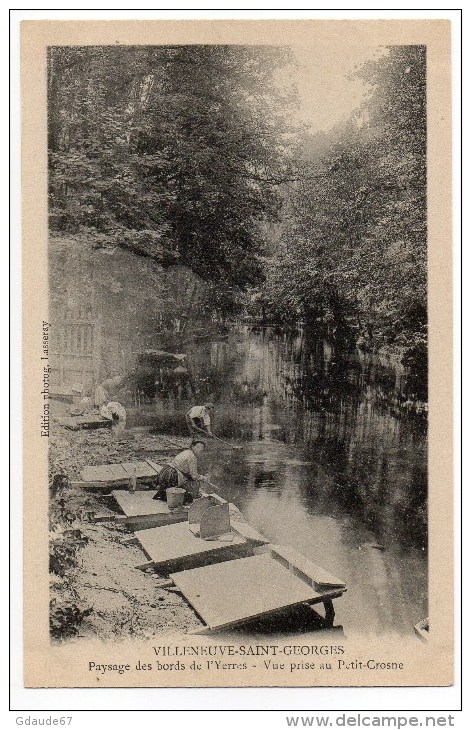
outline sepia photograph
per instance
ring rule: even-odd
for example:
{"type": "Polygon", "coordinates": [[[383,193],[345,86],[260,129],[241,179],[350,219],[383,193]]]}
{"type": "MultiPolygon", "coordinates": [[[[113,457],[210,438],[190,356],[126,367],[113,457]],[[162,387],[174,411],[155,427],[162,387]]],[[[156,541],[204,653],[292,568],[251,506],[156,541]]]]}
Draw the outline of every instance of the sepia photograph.
{"type": "Polygon", "coordinates": [[[79,685],[96,686],[212,684],[240,685],[412,684],[402,650],[426,666],[432,631],[429,585],[429,339],[429,56],[427,43],[386,43],[373,33],[316,44],[307,37],[240,42],[171,42],[167,42],[69,42],[46,43],[44,72],[46,108],[42,121],[47,139],[47,304],[41,311],[41,382],[40,445],[46,455],[48,475],[48,650],[81,658],[79,685]],[[149,647],[124,662],[116,648],[149,647]]]}

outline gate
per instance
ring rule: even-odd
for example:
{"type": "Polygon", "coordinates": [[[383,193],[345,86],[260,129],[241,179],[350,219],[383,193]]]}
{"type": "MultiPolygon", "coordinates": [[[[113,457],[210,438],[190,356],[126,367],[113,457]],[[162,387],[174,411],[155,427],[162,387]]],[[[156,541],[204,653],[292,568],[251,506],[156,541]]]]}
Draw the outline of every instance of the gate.
{"type": "Polygon", "coordinates": [[[75,385],[81,385],[84,392],[91,389],[99,380],[100,372],[101,348],[101,322],[99,318],[94,317],[92,309],[83,307],[69,312],[61,319],[51,321],[50,343],[51,386],[58,387],[75,385]]]}

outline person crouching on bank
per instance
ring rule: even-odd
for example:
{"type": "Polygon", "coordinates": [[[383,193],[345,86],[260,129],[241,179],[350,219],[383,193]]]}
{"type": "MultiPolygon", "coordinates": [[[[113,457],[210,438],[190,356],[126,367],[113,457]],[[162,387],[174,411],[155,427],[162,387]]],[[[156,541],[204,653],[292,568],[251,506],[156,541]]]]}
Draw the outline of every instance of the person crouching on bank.
{"type": "Polygon", "coordinates": [[[184,503],[189,503],[199,496],[201,488],[201,483],[207,483],[209,478],[198,473],[198,457],[205,449],[206,445],[203,440],[195,438],[192,441],[190,448],[182,451],[174,458],[170,464],[164,466],[159,474],[158,481],[157,491],[153,499],[158,499],[166,501],[166,490],[172,487],[179,487],[185,489],[186,493],[184,503]]]}
{"type": "Polygon", "coordinates": [[[203,434],[203,435],[207,434],[211,438],[213,435],[211,429],[211,417],[214,411],[214,405],[210,402],[200,406],[193,406],[187,414],[186,417],[186,421],[191,434],[194,435],[203,434]]]}

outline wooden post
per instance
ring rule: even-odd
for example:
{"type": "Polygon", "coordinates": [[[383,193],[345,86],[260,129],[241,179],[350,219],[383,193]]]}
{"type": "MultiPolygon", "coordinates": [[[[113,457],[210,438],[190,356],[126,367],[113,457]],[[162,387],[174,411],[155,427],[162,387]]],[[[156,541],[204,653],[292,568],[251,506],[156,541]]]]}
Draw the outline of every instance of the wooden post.
{"type": "Polygon", "coordinates": [[[327,628],[332,628],[335,616],[335,612],[332,599],[327,599],[323,601],[325,612],[325,623],[327,628]]]}

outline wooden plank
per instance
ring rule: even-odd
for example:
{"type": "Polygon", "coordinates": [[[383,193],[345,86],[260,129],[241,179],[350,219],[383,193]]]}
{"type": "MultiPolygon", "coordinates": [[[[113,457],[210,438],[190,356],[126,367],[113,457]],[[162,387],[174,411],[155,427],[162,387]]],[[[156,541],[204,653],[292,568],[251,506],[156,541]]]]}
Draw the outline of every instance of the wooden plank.
{"type": "Polygon", "coordinates": [[[268,546],[273,557],[279,557],[287,563],[289,568],[300,574],[312,582],[317,590],[322,590],[336,588],[346,589],[345,582],[337,578],[312,562],[293,548],[289,547],[269,544],[268,546]]]}
{"type": "MultiPolygon", "coordinates": [[[[154,500],[153,498],[156,493],[154,490],[146,491],[138,491],[131,493],[126,490],[114,490],[113,496],[126,516],[152,515],[159,514],[169,514],[168,504],[161,500],[154,500]]],[[[188,513],[184,507],[181,511],[182,515],[182,519],[187,519],[188,513]]]]}
{"type": "Polygon", "coordinates": [[[113,522],[116,520],[116,516],[112,514],[104,513],[93,513],[91,517],[91,521],[95,523],[108,522],[113,522]]]}
{"type": "Polygon", "coordinates": [[[137,479],[141,478],[151,478],[157,476],[158,472],[156,468],[159,465],[151,465],[146,461],[141,462],[129,462],[114,464],[108,464],[93,466],[87,466],[82,470],[81,477],[84,482],[92,482],[96,483],[103,482],[111,483],[115,482],[126,483],[131,475],[135,475],[137,479]]]}
{"type": "Polygon", "coordinates": [[[99,482],[106,482],[114,479],[113,472],[107,464],[102,464],[99,466],[94,467],[95,474],[94,479],[99,482]]]}
{"type": "Polygon", "coordinates": [[[81,475],[83,480],[87,482],[107,482],[115,480],[113,474],[108,465],[101,465],[97,466],[88,466],[83,469],[81,475]]]}
{"type": "Polygon", "coordinates": [[[180,522],[186,522],[187,517],[186,513],[176,512],[172,512],[167,514],[152,514],[129,516],[117,516],[114,521],[119,524],[124,524],[130,529],[134,531],[149,529],[180,522]]]}
{"type": "Polygon", "coordinates": [[[155,474],[159,474],[161,471],[163,467],[163,466],[156,463],[150,459],[147,459],[146,462],[150,467],[154,470],[155,474]]]}
{"type": "MultiPolygon", "coordinates": [[[[120,483],[116,480],[111,480],[109,481],[102,481],[98,482],[90,481],[73,481],[70,483],[71,487],[84,489],[93,491],[97,490],[101,492],[109,492],[116,488],[120,483]]],[[[123,486],[126,486],[128,479],[123,481],[123,486]]]]}
{"type": "Polygon", "coordinates": [[[120,464],[128,476],[141,476],[150,477],[157,476],[163,468],[147,459],[145,462],[127,462],[120,464]],[[145,474],[137,474],[136,470],[140,472],[145,471],[145,474]],[[139,464],[142,465],[138,468],[137,468],[139,464]],[[146,463],[146,467],[142,466],[146,463]]]}
{"type": "Polygon", "coordinates": [[[154,500],[155,491],[142,491],[131,493],[125,490],[116,490],[112,492],[113,496],[126,516],[132,516],[150,514],[168,513],[168,508],[166,503],[160,500],[154,500]]]}
{"type": "Polygon", "coordinates": [[[149,465],[145,460],[140,462],[131,462],[135,469],[135,474],[137,478],[150,478],[156,475],[155,469],[149,465]]]}
{"type": "Polygon", "coordinates": [[[228,502],[217,494],[213,492],[210,493],[202,492],[202,497],[209,497],[213,499],[215,504],[216,503],[221,504],[228,502]]]}
{"type": "Polygon", "coordinates": [[[229,507],[228,502],[224,504],[219,504],[209,508],[202,514],[199,529],[199,535],[202,539],[211,540],[231,532],[231,526],[229,514],[229,507]]]}
{"type": "Polygon", "coordinates": [[[268,544],[270,541],[262,534],[253,528],[234,504],[229,503],[230,519],[232,529],[247,540],[259,544],[268,544]]]}
{"type": "Polygon", "coordinates": [[[212,540],[204,540],[194,535],[190,530],[186,522],[179,523],[151,529],[137,531],[136,534],[145,552],[157,567],[180,560],[189,560],[207,554],[223,551],[229,547],[233,548],[246,545],[246,541],[239,535],[232,533],[220,536],[212,540]]]}
{"type": "Polygon", "coordinates": [[[120,464],[109,464],[108,467],[110,470],[112,474],[114,479],[120,480],[129,478],[127,472],[122,468],[124,467],[120,464]]]}
{"type": "Polygon", "coordinates": [[[321,597],[315,591],[290,572],[267,553],[171,574],[170,576],[210,629],[219,629],[230,626],[285,608],[307,602],[312,602],[321,597]]]}
{"type": "MultiPolygon", "coordinates": [[[[229,508],[231,525],[231,529],[236,532],[249,541],[260,544],[269,544],[270,541],[262,534],[250,526],[250,525],[237,507],[233,503],[229,503],[229,508]]],[[[225,505],[226,501],[216,493],[203,493],[201,498],[210,497],[216,503],[225,505]]]]}
{"type": "Polygon", "coordinates": [[[135,474],[135,468],[133,463],[131,462],[126,462],[121,464],[122,467],[128,476],[134,476],[135,474]]]}
{"type": "Polygon", "coordinates": [[[59,424],[71,430],[101,428],[110,428],[113,422],[109,419],[105,419],[100,417],[66,417],[59,420],[59,424]]]}
{"type": "Polygon", "coordinates": [[[219,503],[214,499],[213,495],[208,495],[199,498],[195,500],[190,506],[188,512],[188,520],[189,524],[199,524],[204,513],[211,507],[219,503]]]}

